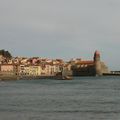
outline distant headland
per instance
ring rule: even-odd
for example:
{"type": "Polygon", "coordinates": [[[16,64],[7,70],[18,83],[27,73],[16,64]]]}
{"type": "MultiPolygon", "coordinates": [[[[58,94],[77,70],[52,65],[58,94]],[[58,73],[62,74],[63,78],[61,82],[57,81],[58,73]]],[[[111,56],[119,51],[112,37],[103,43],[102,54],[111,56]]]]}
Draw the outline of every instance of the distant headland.
{"type": "Polygon", "coordinates": [[[118,71],[110,71],[103,61],[101,61],[100,56],[100,52],[96,50],[95,52],[92,60],[86,60],[78,59],[73,59],[66,62],[64,60],[60,59],[53,59],[37,57],[28,58],[26,57],[12,57],[11,53],[9,51],[1,50],[0,51],[0,79],[2,80],[6,79],[10,80],[15,79],[28,79],[39,78],[37,79],[44,78],[60,78],[64,76],[93,76],[112,75],[120,75],[120,72],[118,71]]]}

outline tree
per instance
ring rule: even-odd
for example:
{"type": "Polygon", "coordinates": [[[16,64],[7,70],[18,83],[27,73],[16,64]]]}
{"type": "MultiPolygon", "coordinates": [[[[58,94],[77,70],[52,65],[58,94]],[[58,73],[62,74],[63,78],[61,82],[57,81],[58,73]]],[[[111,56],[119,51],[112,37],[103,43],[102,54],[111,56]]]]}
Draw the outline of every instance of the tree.
{"type": "Polygon", "coordinates": [[[1,51],[0,49],[0,55],[1,55],[7,58],[12,58],[12,56],[9,51],[5,51],[3,48],[1,51]]]}

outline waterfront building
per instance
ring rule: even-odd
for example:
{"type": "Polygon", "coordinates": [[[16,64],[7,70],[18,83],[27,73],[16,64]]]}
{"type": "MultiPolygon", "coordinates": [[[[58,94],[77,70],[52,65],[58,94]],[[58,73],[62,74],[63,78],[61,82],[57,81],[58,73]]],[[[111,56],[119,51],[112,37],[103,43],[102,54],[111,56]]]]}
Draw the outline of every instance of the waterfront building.
{"type": "Polygon", "coordinates": [[[3,58],[3,55],[0,55],[0,61],[3,60],[4,56],[3,58]]]}
{"type": "Polygon", "coordinates": [[[41,66],[37,65],[33,65],[29,66],[29,75],[32,76],[41,76],[42,69],[41,66]]]}
{"type": "Polygon", "coordinates": [[[29,66],[25,65],[19,65],[19,75],[22,76],[29,76],[29,66]]]}
{"type": "Polygon", "coordinates": [[[26,65],[27,64],[28,58],[22,58],[20,61],[20,63],[26,65]]]}
{"type": "Polygon", "coordinates": [[[52,64],[50,62],[48,65],[48,62],[45,66],[45,75],[48,76],[53,76],[54,74],[54,68],[52,64]]]}
{"type": "Polygon", "coordinates": [[[40,65],[28,65],[30,66],[26,65],[20,65],[19,68],[19,75],[22,76],[40,76],[42,72],[42,69],[40,65]]]}
{"type": "Polygon", "coordinates": [[[5,59],[3,55],[0,55],[0,64],[2,64],[4,60],[5,59]]]}
{"type": "Polygon", "coordinates": [[[96,74],[95,70],[94,61],[90,60],[81,60],[79,61],[72,66],[73,74],[75,76],[94,76],[96,74]]]}
{"type": "Polygon", "coordinates": [[[73,76],[94,76],[99,75],[100,76],[104,74],[105,73],[109,73],[108,67],[106,66],[104,62],[101,62],[100,57],[100,53],[97,51],[95,51],[94,55],[93,60],[83,60],[81,59],[74,62],[73,62],[72,66],[73,76]]]}
{"type": "Polygon", "coordinates": [[[1,64],[0,67],[0,73],[3,75],[17,75],[18,73],[18,66],[13,64],[1,64]]]}
{"type": "Polygon", "coordinates": [[[54,76],[61,72],[62,72],[62,67],[60,63],[55,63],[55,60],[54,62],[48,63],[45,64],[44,71],[46,76],[54,76]]]}
{"type": "Polygon", "coordinates": [[[72,64],[71,63],[67,63],[63,66],[62,75],[65,76],[69,76],[73,75],[72,66],[72,64]]]}

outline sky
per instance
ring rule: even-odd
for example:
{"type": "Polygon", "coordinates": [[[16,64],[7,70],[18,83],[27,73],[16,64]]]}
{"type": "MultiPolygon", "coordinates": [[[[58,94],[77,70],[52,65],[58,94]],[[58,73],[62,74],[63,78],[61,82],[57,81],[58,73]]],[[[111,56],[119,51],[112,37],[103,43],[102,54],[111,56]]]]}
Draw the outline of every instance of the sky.
{"type": "Polygon", "coordinates": [[[10,51],[13,56],[26,56],[30,57],[35,56],[50,58],[61,58],[67,60],[72,58],[93,59],[93,55],[95,50],[100,51],[101,55],[101,60],[107,64],[110,69],[115,70],[120,70],[120,57],[119,53],[120,49],[120,0],[0,0],[0,49],[4,49],[10,51]]]}

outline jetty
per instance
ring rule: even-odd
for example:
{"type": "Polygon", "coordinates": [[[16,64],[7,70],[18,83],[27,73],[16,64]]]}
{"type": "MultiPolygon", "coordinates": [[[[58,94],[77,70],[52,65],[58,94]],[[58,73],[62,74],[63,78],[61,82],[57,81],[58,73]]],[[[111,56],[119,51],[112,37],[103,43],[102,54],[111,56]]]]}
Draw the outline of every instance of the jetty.
{"type": "Polygon", "coordinates": [[[120,71],[112,71],[109,73],[103,73],[103,76],[120,76],[120,71]]]}

